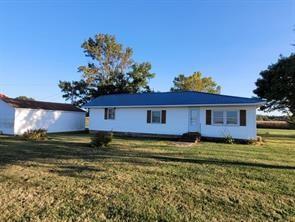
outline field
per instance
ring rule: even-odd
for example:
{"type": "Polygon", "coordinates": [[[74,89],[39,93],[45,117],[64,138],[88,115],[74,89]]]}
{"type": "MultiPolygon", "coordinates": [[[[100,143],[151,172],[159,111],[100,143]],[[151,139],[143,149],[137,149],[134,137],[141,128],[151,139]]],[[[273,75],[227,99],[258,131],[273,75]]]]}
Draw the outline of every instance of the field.
{"type": "Polygon", "coordinates": [[[295,130],[274,130],[262,129],[258,132],[266,141],[261,145],[247,145],[227,144],[203,142],[199,144],[189,145],[161,140],[148,140],[115,138],[109,148],[99,150],[89,147],[89,134],[61,134],[51,135],[48,141],[40,142],[28,142],[16,137],[0,136],[0,221],[158,221],[295,221],[295,130]]]}
{"type": "Polygon", "coordinates": [[[294,129],[294,126],[290,125],[287,121],[279,121],[275,120],[277,121],[257,121],[257,128],[261,128],[274,129],[294,129]]]}

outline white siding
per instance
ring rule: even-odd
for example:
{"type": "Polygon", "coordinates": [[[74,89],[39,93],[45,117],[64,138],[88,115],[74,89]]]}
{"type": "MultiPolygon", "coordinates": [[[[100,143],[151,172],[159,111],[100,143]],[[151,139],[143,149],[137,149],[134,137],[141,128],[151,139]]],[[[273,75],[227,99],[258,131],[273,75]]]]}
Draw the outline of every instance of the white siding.
{"type": "Polygon", "coordinates": [[[104,109],[90,109],[90,119],[89,130],[99,130],[110,131],[125,132],[146,133],[159,134],[163,134],[180,135],[188,131],[188,108],[116,108],[115,119],[113,120],[104,120],[104,109]],[[166,124],[155,124],[147,123],[147,110],[162,110],[166,110],[166,124]]]}
{"type": "Polygon", "coordinates": [[[6,103],[1,100],[0,101],[0,133],[7,134],[13,134],[14,122],[14,118],[15,110],[14,108],[10,106],[6,103]]]}
{"type": "Polygon", "coordinates": [[[197,118],[198,124],[195,126],[202,136],[223,138],[228,135],[238,139],[252,139],[256,138],[256,106],[247,107],[242,107],[185,107],[173,108],[169,107],[157,108],[116,108],[116,115],[115,120],[104,120],[104,109],[100,108],[90,108],[90,117],[89,130],[96,130],[110,131],[123,132],[146,133],[159,134],[181,135],[189,131],[194,131],[190,123],[190,109],[196,109],[198,113],[197,118]],[[247,121],[246,126],[206,125],[206,109],[215,110],[237,110],[246,109],[246,119],[247,121]],[[147,124],[147,110],[163,110],[163,109],[167,111],[166,124],[147,124]]]}
{"type": "Polygon", "coordinates": [[[255,139],[256,137],[256,107],[251,107],[209,107],[205,107],[201,108],[200,113],[201,131],[201,135],[207,137],[216,137],[223,138],[227,135],[229,135],[233,137],[233,138],[242,139],[255,139]],[[241,126],[237,125],[237,126],[215,125],[212,122],[212,125],[206,125],[206,110],[212,110],[213,113],[213,110],[238,110],[236,111],[242,110],[240,109],[246,110],[246,126],[241,126]]]}
{"type": "Polygon", "coordinates": [[[51,133],[56,132],[61,132],[80,131],[85,129],[85,113],[81,112],[59,111],[54,111],[38,109],[25,109],[17,108],[15,114],[15,125],[14,134],[19,135],[30,129],[37,129],[42,128],[47,130],[51,133]]]}

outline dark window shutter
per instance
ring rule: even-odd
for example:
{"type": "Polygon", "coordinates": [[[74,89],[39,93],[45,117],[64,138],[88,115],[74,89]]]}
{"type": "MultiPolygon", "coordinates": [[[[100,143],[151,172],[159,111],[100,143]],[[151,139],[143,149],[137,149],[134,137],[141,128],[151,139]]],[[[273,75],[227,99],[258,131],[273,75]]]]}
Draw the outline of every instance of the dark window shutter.
{"type": "Polygon", "coordinates": [[[211,118],[211,110],[206,110],[206,125],[211,125],[211,121],[212,123],[211,118]]]}
{"type": "Polygon", "coordinates": [[[104,110],[104,119],[107,119],[107,113],[108,109],[106,107],[104,110]]]}
{"type": "Polygon", "coordinates": [[[246,110],[240,110],[240,126],[246,126],[246,110]]]}
{"type": "Polygon", "coordinates": [[[147,110],[147,123],[151,123],[151,110],[147,110]]]}
{"type": "Polygon", "coordinates": [[[166,110],[162,110],[162,114],[161,123],[164,124],[166,123],[166,110]]]}

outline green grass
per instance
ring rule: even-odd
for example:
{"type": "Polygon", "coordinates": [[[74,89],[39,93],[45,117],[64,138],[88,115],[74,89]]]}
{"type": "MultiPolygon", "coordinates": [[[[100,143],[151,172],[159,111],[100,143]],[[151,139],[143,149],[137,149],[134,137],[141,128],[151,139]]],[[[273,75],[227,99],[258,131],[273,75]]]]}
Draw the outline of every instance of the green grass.
{"type": "Polygon", "coordinates": [[[90,136],[86,134],[68,134],[50,135],[49,141],[39,142],[28,142],[15,137],[0,136],[0,221],[146,221],[295,221],[295,130],[271,130],[263,129],[258,132],[267,140],[263,145],[244,145],[213,143],[204,142],[190,146],[186,146],[163,140],[115,139],[108,148],[97,150],[88,146],[90,136]]]}

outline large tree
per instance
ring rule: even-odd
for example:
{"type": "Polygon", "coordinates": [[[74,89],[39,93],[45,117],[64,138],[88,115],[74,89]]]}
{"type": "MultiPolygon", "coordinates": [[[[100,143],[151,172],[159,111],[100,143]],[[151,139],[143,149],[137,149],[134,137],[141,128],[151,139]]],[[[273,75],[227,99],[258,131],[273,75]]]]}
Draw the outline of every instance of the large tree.
{"type": "Polygon", "coordinates": [[[269,111],[279,110],[288,113],[294,121],[295,107],[295,54],[292,54],[288,57],[280,56],[277,62],[271,65],[264,71],[260,72],[260,78],[256,82],[256,88],[253,92],[259,97],[267,100],[266,105],[261,108],[262,110],[269,111]]]}
{"type": "Polygon", "coordinates": [[[173,84],[175,85],[171,88],[171,91],[195,91],[212,93],[219,94],[221,89],[221,87],[211,78],[213,77],[202,77],[202,76],[201,72],[196,72],[189,76],[186,76],[182,74],[181,74],[174,78],[173,84]]]}
{"type": "Polygon", "coordinates": [[[93,60],[85,66],[80,66],[78,69],[79,72],[83,73],[81,81],[74,81],[70,82],[66,81],[60,81],[59,86],[64,94],[62,95],[66,100],[70,100],[74,105],[82,105],[93,98],[101,95],[125,93],[136,93],[150,90],[148,83],[149,79],[153,78],[154,74],[151,71],[151,64],[146,62],[142,63],[136,63],[132,58],[133,52],[131,48],[124,48],[121,44],[117,42],[114,36],[106,34],[97,34],[94,38],[90,38],[82,44],[82,47],[86,56],[93,60]]]}

